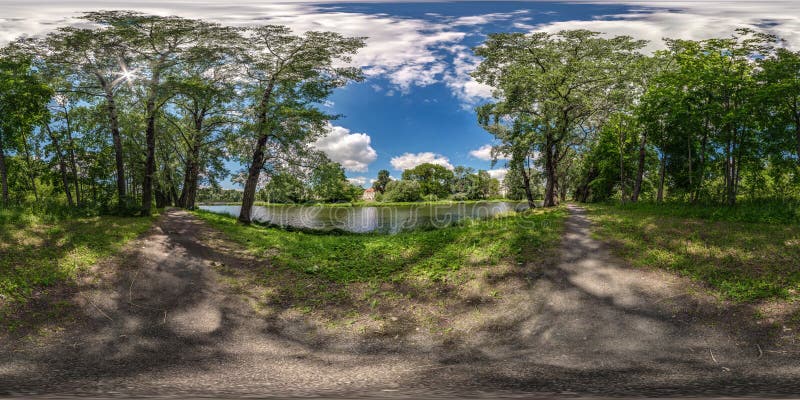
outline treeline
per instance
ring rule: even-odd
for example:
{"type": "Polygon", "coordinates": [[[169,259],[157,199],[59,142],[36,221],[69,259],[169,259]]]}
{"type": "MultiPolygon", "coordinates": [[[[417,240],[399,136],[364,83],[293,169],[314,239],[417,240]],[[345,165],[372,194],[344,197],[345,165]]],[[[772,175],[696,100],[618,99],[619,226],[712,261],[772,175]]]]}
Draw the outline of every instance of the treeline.
{"type": "Polygon", "coordinates": [[[241,221],[248,222],[259,184],[281,174],[305,177],[332,162],[310,145],[329,130],[329,121],[337,117],[323,111],[321,105],[334,89],[363,78],[359,69],[346,66],[355,52],[365,44],[363,38],[348,38],[332,32],[308,32],[300,36],[281,26],[261,26],[238,29],[193,19],[155,16],[126,11],[85,13],[79,26],[60,28],[43,38],[19,40],[3,48],[0,57],[0,176],[3,207],[64,202],[71,208],[130,214],[149,215],[154,208],[170,204],[193,209],[201,186],[214,187],[227,173],[223,160],[235,160],[248,167],[239,178],[243,184],[241,221]]]}
{"type": "MultiPolygon", "coordinates": [[[[259,200],[271,203],[359,202],[365,200],[371,200],[389,202],[405,202],[451,200],[457,201],[470,200],[482,200],[502,197],[504,191],[499,180],[491,177],[487,171],[457,165],[451,170],[438,164],[424,163],[403,172],[400,180],[392,179],[388,170],[380,170],[370,186],[374,192],[374,198],[365,199],[363,187],[346,181],[343,168],[335,163],[317,166],[311,173],[308,180],[303,180],[292,174],[284,173],[271,176],[269,180],[257,194],[259,200]]],[[[220,192],[212,201],[220,201],[227,192],[220,192]]]]}
{"type": "Polygon", "coordinates": [[[376,200],[391,202],[435,201],[447,199],[456,201],[471,200],[481,200],[501,197],[502,193],[500,180],[491,177],[486,170],[475,170],[469,167],[457,166],[451,170],[441,165],[429,163],[423,163],[413,168],[404,170],[400,180],[392,180],[386,170],[379,171],[377,178],[373,183],[372,187],[377,193],[376,200]]]}
{"type": "Polygon", "coordinates": [[[510,156],[509,175],[517,182],[513,190],[524,192],[531,203],[541,182],[547,207],[571,197],[580,201],[599,201],[613,198],[627,202],[668,199],[734,205],[739,198],[797,198],[800,194],[800,53],[787,50],[785,42],[774,36],[744,29],[729,37],[699,41],[666,40],[666,49],[647,56],[641,51],[647,43],[626,36],[609,38],[584,30],[530,34],[512,33],[492,34],[475,52],[485,58],[473,75],[479,81],[495,87],[496,102],[479,107],[479,123],[499,140],[494,155],[510,156]]]}

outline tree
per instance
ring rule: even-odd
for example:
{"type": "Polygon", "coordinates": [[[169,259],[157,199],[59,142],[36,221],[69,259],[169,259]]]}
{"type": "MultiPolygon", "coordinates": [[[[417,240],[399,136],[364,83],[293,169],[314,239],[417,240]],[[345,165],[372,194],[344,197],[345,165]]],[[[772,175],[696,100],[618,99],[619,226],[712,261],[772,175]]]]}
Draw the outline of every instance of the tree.
{"type": "Polygon", "coordinates": [[[341,165],[335,162],[328,161],[322,163],[312,170],[310,182],[312,192],[317,199],[326,202],[352,201],[350,185],[346,178],[344,170],[341,165]]]}
{"type": "Polygon", "coordinates": [[[403,180],[418,181],[423,196],[435,196],[438,198],[445,198],[449,195],[454,177],[453,172],[441,165],[429,163],[423,163],[413,168],[403,171],[402,176],[403,180]]]}
{"type": "Polygon", "coordinates": [[[185,62],[192,62],[187,58],[193,56],[203,57],[207,53],[190,51],[206,41],[218,39],[232,33],[212,23],[175,17],[162,17],[127,11],[101,11],[86,14],[85,19],[103,26],[108,26],[115,36],[122,38],[121,44],[132,57],[136,72],[144,82],[142,95],[145,109],[145,138],[146,156],[142,187],[142,215],[150,215],[152,206],[154,176],[156,169],[156,119],[164,105],[175,92],[168,89],[171,84],[170,74],[185,62]]]}
{"type": "Polygon", "coordinates": [[[385,192],[383,196],[383,201],[388,202],[411,202],[420,201],[422,198],[422,191],[420,183],[416,181],[404,180],[393,180],[387,184],[385,192]]]}
{"type": "Polygon", "coordinates": [[[598,33],[585,30],[574,30],[555,33],[536,32],[531,34],[513,33],[491,34],[483,44],[475,48],[475,53],[484,59],[473,74],[477,81],[495,87],[495,97],[502,100],[479,108],[479,123],[509,148],[515,167],[522,171],[525,160],[537,149],[542,155],[546,179],[545,206],[556,205],[557,172],[560,163],[568,153],[567,148],[579,144],[586,139],[586,132],[605,109],[603,93],[608,93],[626,78],[624,67],[640,56],[638,52],[646,43],[624,36],[608,39],[600,37],[598,33]]]}
{"type": "Polygon", "coordinates": [[[378,172],[376,181],[373,184],[372,188],[378,192],[382,194],[385,192],[386,186],[391,180],[389,171],[384,169],[378,172]]]}
{"type": "MultiPolygon", "coordinates": [[[[46,105],[52,95],[52,91],[31,68],[31,59],[17,46],[12,45],[0,50],[0,190],[3,205],[8,207],[9,201],[8,171],[5,153],[6,149],[21,146],[24,150],[25,158],[30,168],[32,162],[28,146],[28,136],[35,126],[40,124],[44,120],[47,113],[46,105]]],[[[35,172],[29,169],[29,176],[34,194],[38,197],[35,186],[35,172]]]]}
{"type": "Polygon", "coordinates": [[[779,154],[784,151],[794,151],[795,163],[800,167],[800,52],[793,52],[784,48],[779,48],[774,57],[765,58],[761,65],[762,70],[758,78],[767,84],[759,100],[769,106],[766,124],[769,129],[771,143],[777,146],[771,149],[771,154],[779,154]]]}
{"type": "Polygon", "coordinates": [[[260,196],[262,200],[271,203],[299,203],[306,200],[305,186],[301,180],[293,174],[285,172],[281,172],[271,176],[264,188],[260,192],[260,196]]]}
{"type": "Polygon", "coordinates": [[[192,50],[199,53],[191,57],[193,61],[186,66],[182,75],[175,78],[173,84],[176,93],[169,103],[176,112],[163,114],[177,132],[177,139],[171,143],[176,152],[181,155],[184,173],[181,192],[176,205],[189,209],[194,209],[201,172],[208,172],[223,156],[223,144],[230,140],[237,127],[237,120],[229,114],[235,109],[235,86],[233,81],[236,65],[231,62],[231,46],[222,38],[218,38],[214,47],[198,47],[192,50]]]}
{"type": "Polygon", "coordinates": [[[474,173],[474,169],[469,167],[460,166],[456,166],[453,170],[453,178],[452,182],[451,193],[455,196],[467,198],[467,193],[470,189],[470,178],[474,173]]]}
{"type": "Polygon", "coordinates": [[[238,220],[243,223],[250,223],[250,215],[260,174],[266,163],[281,161],[275,153],[298,154],[327,129],[327,123],[335,117],[322,112],[315,104],[319,104],[331,94],[332,90],[354,80],[361,80],[362,74],[357,68],[338,66],[350,61],[350,56],[365,44],[363,38],[347,38],[332,32],[308,32],[301,36],[292,35],[288,28],[280,26],[263,26],[244,31],[248,51],[242,55],[242,64],[247,70],[245,76],[253,106],[249,130],[252,135],[247,147],[252,149],[244,190],[241,210],[238,220]]]}
{"type": "Polygon", "coordinates": [[[128,204],[124,160],[123,143],[119,120],[118,91],[134,78],[135,72],[128,67],[129,54],[125,52],[122,44],[123,38],[110,28],[97,29],[62,27],[47,36],[38,48],[42,49],[43,64],[51,75],[60,75],[64,81],[72,82],[66,90],[90,96],[101,97],[105,102],[105,111],[114,147],[118,203],[118,211],[122,212],[128,204]]]}

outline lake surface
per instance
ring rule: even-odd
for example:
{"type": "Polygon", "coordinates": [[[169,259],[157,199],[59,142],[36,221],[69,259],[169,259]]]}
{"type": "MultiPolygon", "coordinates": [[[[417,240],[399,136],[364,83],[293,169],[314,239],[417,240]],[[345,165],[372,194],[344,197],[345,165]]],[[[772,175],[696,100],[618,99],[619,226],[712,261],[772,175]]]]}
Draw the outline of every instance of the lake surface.
{"type": "MultiPolygon", "coordinates": [[[[528,209],[526,202],[493,202],[459,203],[455,202],[447,204],[429,204],[394,206],[365,206],[343,207],[308,206],[254,206],[252,212],[252,220],[287,227],[321,230],[329,230],[338,229],[350,232],[363,233],[374,232],[391,234],[416,229],[445,227],[465,218],[482,219],[505,213],[528,209]]],[[[240,205],[199,205],[200,209],[216,213],[238,216],[240,211],[240,205]]]]}

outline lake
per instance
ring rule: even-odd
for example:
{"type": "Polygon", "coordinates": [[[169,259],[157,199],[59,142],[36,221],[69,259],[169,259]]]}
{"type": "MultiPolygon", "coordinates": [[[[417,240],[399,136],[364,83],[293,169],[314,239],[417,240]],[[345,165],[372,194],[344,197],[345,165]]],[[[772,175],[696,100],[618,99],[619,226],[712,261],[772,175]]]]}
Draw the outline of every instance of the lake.
{"type": "MultiPolygon", "coordinates": [[[[430,204],[391,206],[364,206],[342,207],[277,205],[273,206],[254,206],[252,212],[252,220],[287,227],[320,230],[329,230],[338,229],[349,232],[362,233],[372,232],[390,234],[416,229],[445,227],[465,218],[482,219],[505,213],[528,209],[526,202],[474,202],[466,203],[454,202],[445,204],[430,204]]],[[[216,213],[238,216],[240,211],[240,205],[199,205],[200,209],[216,213]]]]}

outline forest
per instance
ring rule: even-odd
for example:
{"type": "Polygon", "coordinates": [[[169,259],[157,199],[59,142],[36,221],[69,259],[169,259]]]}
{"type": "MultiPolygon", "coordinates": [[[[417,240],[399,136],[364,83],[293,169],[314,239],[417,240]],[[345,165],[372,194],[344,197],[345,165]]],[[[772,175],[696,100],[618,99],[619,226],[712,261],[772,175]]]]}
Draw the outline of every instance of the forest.
{"type": "Polygon", "coordinates": [[[544,206],[552,206],[570,197],[582,202],[614,199],[624,202],[677,200],[734,206],[738,199],[797,198],[800,187],[800,107],[800,54],[787,50],[785,42],[772,35],[741,29],[730,37],[698,41],[666,40],[666,49],[647,56],[640,51],[648,44],[630,37],[605,38],[590,31],[522,34],[494,34],[475,52],[485,59],[473,76],[496,88],[497,102],[479,107],[480,123],[501,142],[494,151],[511,155],[509,183],[515,189],[522,188],[530,202],[536,194],[534,182],[544,182],[544,206]]]}
{"type": "MultiPolygon", "coordinates": [[[[204,21],[119,11],[85,13],[81,26],[60,27],[44,37],[22,38],[4,47],[0,56],[0,175],[3,207],[47,214],[86,214],[145,215],[168,205],[193,209],[198,201],[241,201],[240,222],[250,222],[250,209],[257,200],[283,202],[358,200],[364,188],[348,183],[342,167],[311,146],[339,116],[326,112],[322,104],[336,89],[364,79],[362,71],[350,63],[367,38],[346,37],[332,32],[294,33],[284,26],[228,27],[204,21]],[[221,189],[219,182],[230,175],[243,191],[221,189]],[[231,160],[244,166],[243,171],[228,171],[224,165],[231,160]]],[[[742,199],[794,200],[800,196],[800,55],[778,37],[742,28],[728,37],[696,41],[667,39],[663,50],[645,53],[646,41],[582,30],[575,31],[492,34],[473,51],[483,59],[472,75],[479,82],[493,86],[495,100],[477,107],[478,123],[495,138],[494,161],[509,169],[502,184],[484,172],[458,166],[453,172],[439,165],[423,164],[393,180],[384,169],[371,186],[389,201],[488,199],[501,196],[550,207],[566,201],[673,201],[733,206],[742,199]]]]}

